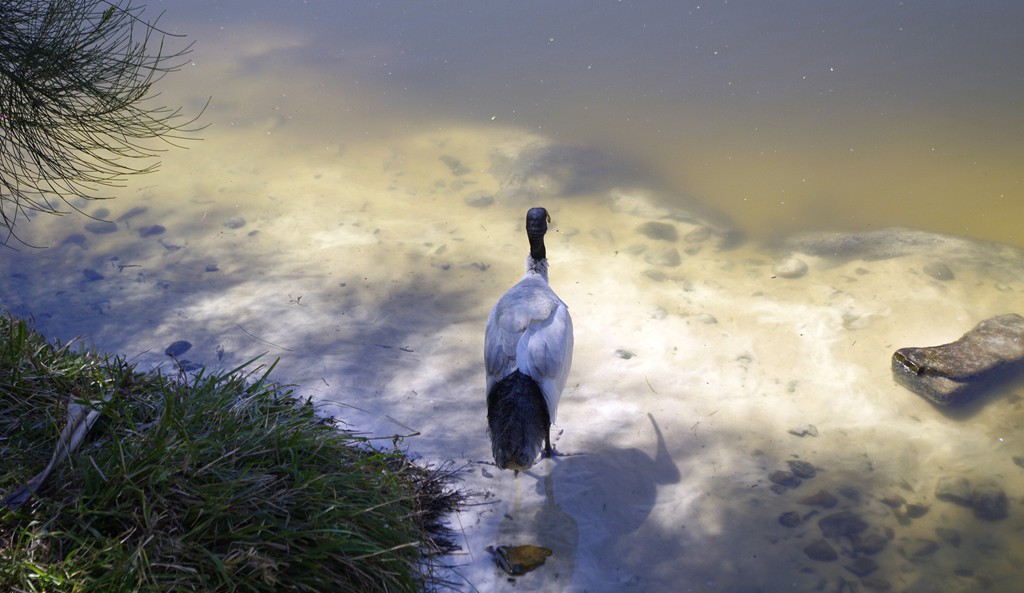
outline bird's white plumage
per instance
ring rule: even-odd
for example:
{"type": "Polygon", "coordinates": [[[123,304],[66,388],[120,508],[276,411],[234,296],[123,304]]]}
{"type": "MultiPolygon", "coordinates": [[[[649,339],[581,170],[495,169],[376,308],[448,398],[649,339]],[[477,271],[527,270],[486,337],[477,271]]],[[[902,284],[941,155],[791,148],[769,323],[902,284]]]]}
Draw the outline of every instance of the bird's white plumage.
{"type": "Polygon", "coordinates": [[[536,262],[531,258],[527,259],[527,271],[523,278],[502,296],[490,313],[485,332],[485,365],[488,393],[494,385],[517,369],[537,382],[545,398],[551,423],[556,421],[558,403],[570,370],[574,340],[571,318],[566,305],[551,289],[547,280],[547,260],[536,262]]]}

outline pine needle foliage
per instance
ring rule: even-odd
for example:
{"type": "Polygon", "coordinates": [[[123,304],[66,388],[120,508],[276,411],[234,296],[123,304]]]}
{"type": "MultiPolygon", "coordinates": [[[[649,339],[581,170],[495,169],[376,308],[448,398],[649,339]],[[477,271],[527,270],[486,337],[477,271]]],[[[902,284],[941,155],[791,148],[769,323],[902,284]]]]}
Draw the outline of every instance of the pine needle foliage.
{"type": "Polygon", "coordinates": [[[151,87],[169,72],[181,68],[192,45],[170,50],[166,42],[173,37],[157,28],[157,22],[143,20],[142,11],[129,1],[91,0],[0,0],[0,231],[7,231],[0,244],[7,244],[14,235],[15,222],[33,212],[58,214],[76,198],[93,199],[107,197],[99,192],[108,186],[119,186],[127,176],[153,171],[158,164],[151,159],[197,130],[196,117],[185,117],[179,109],[160,105],[151,87]]]}
{"type": "Polygon", "coordinates": [[[313,404],[267,378],[272,367],[181,377],[139,372],[122,360],[65,344],[51,344],[24,321],[0,316],[0,488],[0,494],[11,492],[48,463],[65,416],[69,395],[78,402],[88,402],[102,413],[80,450],[48,479],[30,503],[16,510],[0,509],[0,591],[52,593],[214,591],[245,593],[292,591],[404,592],[440,586],[432,575],[440,554],[454,547],[442,520],[462,503],[462,494],[451,488],[452,471],[413,464],[400,451],[375,449],[364,439],[319,416],[313,404]]]}

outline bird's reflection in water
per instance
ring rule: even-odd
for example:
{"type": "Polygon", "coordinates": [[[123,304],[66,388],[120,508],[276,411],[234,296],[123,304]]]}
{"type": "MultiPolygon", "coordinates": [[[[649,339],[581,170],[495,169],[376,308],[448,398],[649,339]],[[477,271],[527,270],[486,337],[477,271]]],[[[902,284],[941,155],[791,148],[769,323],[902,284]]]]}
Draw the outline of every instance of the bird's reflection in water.
{"type": "MultiPolygon", "coordinates": [[[[524,503],[522,489],[533,472],[522,474],[514,481],[515,494],[513,503],[499,524],[495,540],[498,545],[533,545],[549,549],[551,553],[542,566],[521,576],[513,577],[502,571],[496,572],[498,580],[504,582],[507,587],[525,591],[559,592],[566,590],[572,581],[578,540],[578,527],[575,519],[567,513],[555,502],[554,481],[550,470],[551,464],[545,464],[547,469],[542,483],[543,498],[524,503]]],[[[542,484],[538,481],[538,490],[542,484]]]]}
{"type": "MultiPolygon", "coordinates": [[[[627,583],[631,574],[627,536],[644,524],[657,501],[658,486],[680,482],[681,474],[670,454],[664,437],[653,416],[649,416],[655,433],[656,449],[653,456],[637,448],[623,449],[605,446],[579,455],[557,457],[544,466],[548,472],[538,484],[538,494],[544,494],[542,499],[523,492],[534,476],[534,472],[523,473],[515,481],[514,501],[501,521],[494,541],[499,545],[536,545],[550,549],[552,553],[543,565],[525,575],[513,577],[496,569],[496,580],[504,582],[505,586],[496,586],[494,590],[511,590],[552,592],[571,591],[580,536],[580,521],[586,536],[585,545],[594,549],[599,561],[618,566],[627,583]],[[573,516],[563,510],[562,505],[572,510],[573,516]],[[555,483],[559,489],[556,503],[555,483]]],[[[668,549],[677,550],[679,545],[667,543],[668,549]]]]}

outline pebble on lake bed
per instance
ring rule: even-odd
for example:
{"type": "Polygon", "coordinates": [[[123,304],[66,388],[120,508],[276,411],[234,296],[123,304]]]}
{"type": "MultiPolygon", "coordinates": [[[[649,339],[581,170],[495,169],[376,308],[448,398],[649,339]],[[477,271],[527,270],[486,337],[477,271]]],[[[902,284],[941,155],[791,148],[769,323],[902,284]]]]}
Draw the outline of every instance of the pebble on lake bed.
{"type": "Polygon", "coordinates": [[[935,554],[939,549],[939,544],[933,540],[921,538],[914,538],[901,544],[899,550],[900,554],[910,561],[918,560],[935,554]]]}
{"type": "Polygon", "coordinates": [[[681,263],[681,257],[677,249],[673,247],[666,247],[661,249],[644,253],[643,258],[645,262],[652,265],[666,267],[678,267],[681,263]]]}
{"type": "Polygon", "coordinates": [[[838,499],[830,493],[824,490],[821,490],[815,494],[804,498],[800,500],[800,504],[822,508],[832,508],[836,506],[838,502],[838,499]]]}
{"type": "Polygon", "coordinates": [[[867,522],[859,515],[851,511],[843,511],[826,516],[819,520],[818,525],[825,537],[830,538],[852,537],[868,528],[867,522]]]}
{"type": "Polygon", "coordinates": [[[638,232],[651,239],[670,242],[674,242],[678,240],[678,233],[676,227],[672,224],[654,221],[650,221],[641,225],[637,229],[638,232]]]}
{"type": "Polygon", "coordinates": [[[874,533],[858,534],[850,538],[853,545],[854,552],[858,554],[871,555],[877,554],[886,548],[889,542],[888,538],[880,533],[874,533]]]}
{"type": "Polygon", "coordinates": [[[955,476],[944,476],[938,480],[935,492],[935,497],[941,500],[964,506],[970,506],[972,494],[972,490],[970,482],[967,478],[955,476]]]}
{"type": "Polygon", "coordinates": [[[784,488],[792,489],[799,487],[802,481],[793,472],[780,470],[776,470],[769,474],[769,480],[775,484],[784,488]]]}
{"type": "Polygon", "coordinates": [[[482,191],[477,191],[465,197],[463,201],[468,206],[472,208],[485,208],[492,205],[495,201],[493,195],[482,191]]]}
{"type": "Polygon", "coordinates": [[[805,554],[813,560],[824,562],[831,562],[838,559],[838,555],[834,548],[826,541],[821,538],[812,542],[804,548],[805,554]]]}
{"type": "Polygon", "coordinates": [[[192,348],[192,344],[188,341],[180,340],[174,342],[165,349],[165,355],[173,357],[178,357],[192,348]]]}
{"type": "Polygon", "coordinates": [[[802,523],[802,519],[798,512],[792,511],[788,511],[781,514],[778,518],[778,522],[785,527],[796,527],[802,523]]]}
{"type": "Polygon", "coordinates": [[[66,237],[61,243],[61,245],[73,245],[79,247],[84,250],[88,250],[88,242],[87,238],[83,235],[79,233],[75,233],[66,237]]]}
{"type": "Polygon", "coordinates": [[[802,479],[809,479],[813,478],[817,475],[817,471],[812,463],[802,460],[786,460],[793,474],[802,479]]]}
{"type": "Polygon", "coordinates": [[[929,276],[940,281],[948,281],[954,279],[954,274],[947,264],[940,262],[933,262],[923,266],[923,271],[929,276]]]}
{"type": "Polygon", "coordinates": [[[875,571],[878,567],[878,563],[874,560],[868,557],[859,557],[850,564],[846,565],[845,568],[852,573],[859,577],[865,576],[875,571]]]}
{"type": "Polygon", "coordinates": [[[104,277],[102,274],[91,268],[86,268],[82,272],[87,281],[91,282],[98,281],[104,279],[104,277]]]}
{"type": "Polygon", "coordinates": [[[976,518],[988,521],[996,521],[1004,519],[1008,516],[1008,500],[1006,494],[1001,488],[994,484],[983,484],[976,487],[972,495],[971,506],[974,512],[976,518]]]}
{"type": "Polygon", "coordinates": [[[107,234],[115,232],[117,229],[116,223],[110,222],[99,221],[95,222],[89,223],[84,226],[85,230],[93,234],[107,234]]]}
{"type": "Polygon", "coordinates": [[[788,430],[789,434],[800,437],[808,436],[817,437],[819,433],[817,428],[812,424],[806,423],[802,423],[788,430]]]}
{"type": "Polygon", "coordinates": [[[798,278],[804,276],[808,271],[808,265],[800,258],[790,257],[773,265],[773,272],[775,276],[790,279],[798,278]]]}
{"type": "Polygon", "coordinates": [[[165,226],[160,225],[156,224],[142,227],[138,229],[138,233],[141,238],[145,238],[153,236],[162,235],[166,230],[165,226]]]}

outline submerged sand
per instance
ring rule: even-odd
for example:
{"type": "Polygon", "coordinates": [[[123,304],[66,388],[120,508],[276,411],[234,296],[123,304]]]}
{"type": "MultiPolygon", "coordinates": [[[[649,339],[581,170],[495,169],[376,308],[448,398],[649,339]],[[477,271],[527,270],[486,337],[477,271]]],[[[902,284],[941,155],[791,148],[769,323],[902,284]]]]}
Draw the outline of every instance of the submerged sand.
{"type": "Polygon", "coordinates": [[[230,369],[263,354],[260,363],[280,360],[274,376],[317,400],[354,429],[383,437],[413,434],[402,446],[427,463],[454,461],[474,503],[452,520],[463,550],[449,559],[459,591],[842,591],[843,582],[858,583],[856,590],[937,591],[1011,590],[1022,578],[1023,417],[1020,383],[955,412],[943,410],[892,382],[888,359],[897,347],[941,344],[955,339],[987,317],[1023,310],[1024,257],[1018,249],[895,228],[856,236],[828,232],[764,246],[744,237],[711,210],[629,177],[594,151],[554,145],[546,137],[503,128],[451,128],[286,157],[236,157],[239,139],[228,136],[177,156],[176,164],[112,202],[78,204],[112,228],[78,216],[39,218],[18,228],[29,241],[50,246],[5,253],[0,303],[17,315],[34,317],[40,330],[63,340],[81,336],[142,366],[171,364],[163,349],[185,339],[193,345],[181,358],[211,368],[230,369]],[[482,329],[491,305],[520,276],[527,248],[521,225],[526,208],[543,204],[554,221],[547,237],[552,286],[569,305],[575,322],[576,356],[555,427],[556,457],[515,478],[490,464],[483,392],[482,329]],[[1009,517],[994,523],[934,496],[938,480],[946,475],[996,483],[1010,496],[1009,517]],[[824,538],[817,519],[843,510],[853,511],[888,545],[872,555],[857,551],[849,538],[824,538]],[[500,544],[538,544],[552,549],[547,564],[514,581],[497,569],[486,547],[500,544]],[[788,461],[809,461],[817,473],[793,489],[771,482],[772,472],[789,469],[788,461]],[[838,558],[814,561],[804,549],[815,540],[826,539],[838,558]],[[824,489],[836,506],[821,508],[800,501],[824,489]],[[878,567],[856,576],[850,569],[856,557],[870,557],[878,567]],[[782,513],[797,512],[799,525],[781,525],[782,513]]]}

